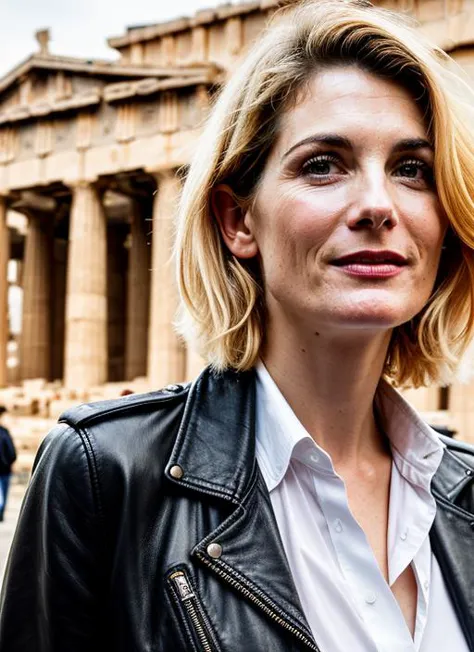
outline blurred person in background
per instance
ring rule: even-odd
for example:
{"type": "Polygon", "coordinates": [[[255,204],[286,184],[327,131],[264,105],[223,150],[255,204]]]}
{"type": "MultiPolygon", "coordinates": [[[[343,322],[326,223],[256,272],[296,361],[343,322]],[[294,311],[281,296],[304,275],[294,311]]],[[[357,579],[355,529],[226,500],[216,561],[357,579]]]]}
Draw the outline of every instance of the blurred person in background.
{"type": "Polygon", "coordinates": [[[474,652],[474,448],[437,435],[392,387],[449,382],[474,332],[474,96],[442,51],[431,45],[400,16],[363,3],[329,0],[304,4],[279,15],[217,100],[187,176],[179,214],[176,250],[183,309],[181,332],[193,337],[209,365],[194,383],[75,408],[65,413],[40,448],[9,558],[1,601],[0,634],[2,652],[203,652],[474,652]]]}
{"type": "Polygon", "coordinates": [[[4,513],[6,506],[12,469],[12,466],[16,459],[16,452],[14,444],[9,431],[1,422],[2,418],[7,411],[4,405],[0,405],[0,521],[4,521],[4,513]]]}

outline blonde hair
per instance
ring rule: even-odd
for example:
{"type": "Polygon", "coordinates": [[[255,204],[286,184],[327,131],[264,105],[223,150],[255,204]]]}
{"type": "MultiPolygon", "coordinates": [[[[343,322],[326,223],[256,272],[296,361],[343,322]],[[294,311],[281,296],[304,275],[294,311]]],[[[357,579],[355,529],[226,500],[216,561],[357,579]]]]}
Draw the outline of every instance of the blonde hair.
{"type": "Polygon", "coordinates": [[[410,321],[394,329],[384,373],[397,384],[419,386],[430,382],[445,383],[451,378],[474,331],[474,140],[468,128],[474,117],[474,95],[448,56],[440,49],[428,43],[406,18],[363,2],[338,0],[323,0],[303,3],[276,14],[276,18],[223,90],[212,112],[197,148],[183,191],[179,213],[176,249],[179,285],[183,306],[179,326],[182,334],[195,342],[201,355],[216,369],[247,370],[255,364],[264,339],[265,309],[259,271],[255,265],[238,259],[225,247],[211,209],[210,197],[213,187],[224,182],[230,185],[243,203],[253,200],[269,153],[277,135],[280,117],[312,76],[327,65],[354,64],[408,88],[426,115],[429,132],[435,151],[435,177],[439,199],[450,223],[433,292],[425,307],[410,321]]]}

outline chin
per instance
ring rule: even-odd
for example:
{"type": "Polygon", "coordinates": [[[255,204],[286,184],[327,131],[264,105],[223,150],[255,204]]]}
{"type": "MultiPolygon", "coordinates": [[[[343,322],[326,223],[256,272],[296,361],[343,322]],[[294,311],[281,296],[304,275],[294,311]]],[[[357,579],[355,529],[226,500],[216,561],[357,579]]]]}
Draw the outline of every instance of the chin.
{"type": "Polygon", "coordinates": [[[339,310],[335,316],[333,312],[333,321],[340,327],[362,330],[389,330],[407,322],[421,310],[423,306],[417,309],[410,310],[406,305],[402,310],[399,305],[379,305],[373,303],[369,306],[365,306],[361,304],[350,309],[339,310]]]}
{"type": "Polygon", "coordinates": [[[333,325],[340,328],[347,329],[365,331],[388,331],[405,322],[394,322],[393,320],[377,315],[367,315],[361,316],[349,315],[345,318],[340,318],[333,325]]]}
{"type": "Polygon", "coordinates": [[[339,322],[358,328],[380,328],[391,329],[409,321],[422,310],[428,299],[428,295],[425,300],[424,294],[419,293],[416,295],[404,293],[363,291],[346,298],[342,297],[339,306],[333,303],[331,310],[339,322]]]}

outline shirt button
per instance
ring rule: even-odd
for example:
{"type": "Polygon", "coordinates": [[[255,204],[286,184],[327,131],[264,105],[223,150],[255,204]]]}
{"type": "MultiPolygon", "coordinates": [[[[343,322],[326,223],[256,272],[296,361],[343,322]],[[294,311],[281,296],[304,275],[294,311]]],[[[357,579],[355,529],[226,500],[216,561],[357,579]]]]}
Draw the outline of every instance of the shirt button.
{"type": "Polygon", "coordinates": [[[427,579],[424,583],[424,586],[425,590],[428,590],[429,586],[429,582],[427,579]]]}
{"type": "Polygon", "coordinates": [[[372,605],[376,602],[377,598],[376,594],[373,592],[368,592],[365,597],[365,602],[370,605],[372,605]]]}
{"type": "Polygon", "coordinates": [[[310,455],[310,458],[313,463],[317,463],[319,460],[319,456],[316,454],[314,453],[310,455]]]}
{"type": "Polygon", "coordinates": [[[334,523],[334,528],[337,533],[341,533],[343,531],[343,527],[342,523],[340,519],[336,519],[334,523]]]}
{"type": "Polygon", "coordinates": [[[407,528],[400,534],[400,538],[402,541],[406,541],[408,536],[408,528],[407,528]]]}

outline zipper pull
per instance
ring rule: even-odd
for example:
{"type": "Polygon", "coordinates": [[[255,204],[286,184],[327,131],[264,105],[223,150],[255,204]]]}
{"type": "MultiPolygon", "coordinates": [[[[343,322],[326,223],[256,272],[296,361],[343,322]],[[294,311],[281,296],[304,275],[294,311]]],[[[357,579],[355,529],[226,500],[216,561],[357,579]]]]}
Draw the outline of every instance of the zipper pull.
{"type": "Polygon", "coordinates": [[[189,583],[183,571],[177,571],[170,576],[170,580],[172,580],[176,587],[180,597],[182,601],[185,601],[194,598],[195,596],[189,583]]]}

